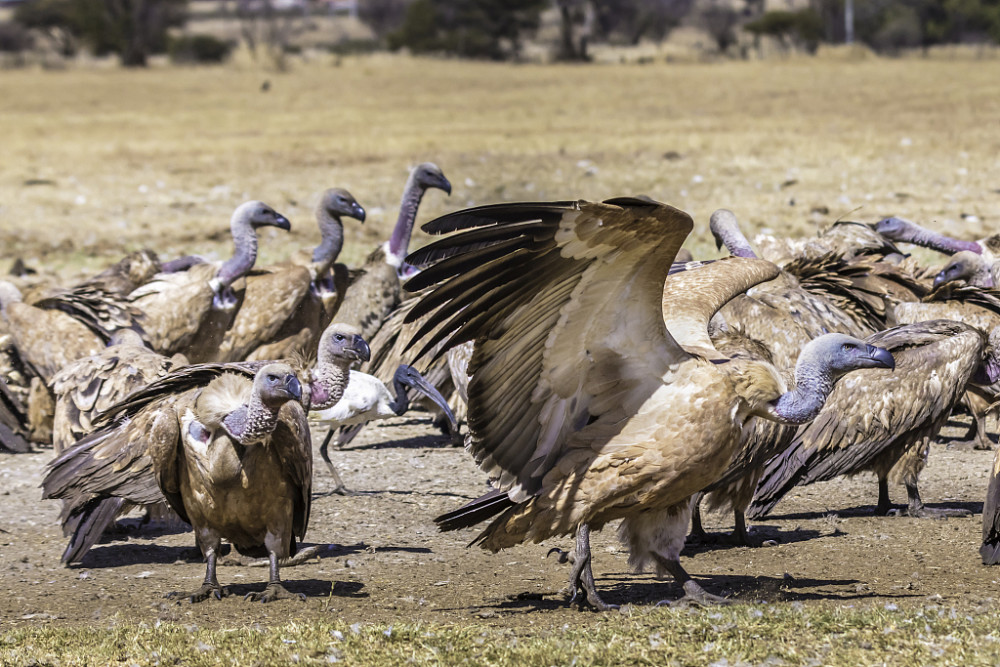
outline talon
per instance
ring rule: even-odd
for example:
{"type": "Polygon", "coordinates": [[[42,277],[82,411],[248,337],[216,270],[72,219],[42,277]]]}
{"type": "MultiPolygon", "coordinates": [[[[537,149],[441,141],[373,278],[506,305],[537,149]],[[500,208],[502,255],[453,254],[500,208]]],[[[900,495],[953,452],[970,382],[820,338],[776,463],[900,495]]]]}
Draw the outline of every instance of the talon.
{"type": "Polygon", "coordinates": [[[546,559],[554,553],[558,554],[558,558],[557,563],[564,564],[570,561],[573,554],[570,552],[565,551],[557,547],[554,547],[547,552],[546,559]]]}

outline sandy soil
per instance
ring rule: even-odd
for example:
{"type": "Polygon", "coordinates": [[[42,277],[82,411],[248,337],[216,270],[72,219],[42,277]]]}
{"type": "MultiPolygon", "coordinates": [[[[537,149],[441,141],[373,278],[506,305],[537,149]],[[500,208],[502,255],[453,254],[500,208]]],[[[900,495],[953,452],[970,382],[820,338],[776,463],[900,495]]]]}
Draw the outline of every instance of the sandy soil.
{"type": "MultiPolygon", "coordinates": [[[[0,598],[0,617],[12,624],[84,624],[168,620],[208,627],[226,627],[328,618],[357,622],[461,622],[513,628],[552,627],[582,620],[580,611],[566,604],[560,592],[569,570],[545,555],[551,547],[571,548],[570,538],[514,549],[495,555],[467,546],[474,531],[439,534],[431,518],[485,491],[485,480],[463,450],[449,446],[420,414],[367,427],[349,448],[332,455],[347,484],[361,494],[349,497],[330,495],[331,481],[318,455],[311,523],[306,543],[331,545],[311,562],[282,571],[290,590],[306,594],[307,602],[281,601],[265,605],[244,601],[242,594],[263,588],[267,568],[236,564],[219,568],[220,582],[232,586],[234,596],[198,604],[164,600],[167,591],[196,589],[205,571],[200,560],[187,560],[192,534],[138,529],[93,548],[81,566],[65,568],[58,561],[65,544],[57,522],[58,503],[41,500],[38,486],[51,452],[0,457],[0,493],[4,510],[0,522],[0,571],[9,593],[0,598]]],[[[756,531],[781,543],[770,548],[688,547],[683,563],[710,591],[752,603],[859,604],[923,604],[934,601],[972,610],[991,601],[1000,572],[979,563],[980,513],[992,452],[963,451],[936,444],[921,481],[922,496],[930,506],[966,507],[977,514],[971,518],[936,520],[871,516],[877,493],[872,476],[799,488],[778,506],[773,519],[756,524],[756,531]]],[[[626,554],[610,528],[594,537],[595,574],[608,602],[647,605],[682,594],[675,584],[628,571],[626,554]]],[[[709,530],[729,529],[729,516],[708,515],[709,530]]],[[[894,500],[904,500],[903,488],[893,488],[894,500]]]]}

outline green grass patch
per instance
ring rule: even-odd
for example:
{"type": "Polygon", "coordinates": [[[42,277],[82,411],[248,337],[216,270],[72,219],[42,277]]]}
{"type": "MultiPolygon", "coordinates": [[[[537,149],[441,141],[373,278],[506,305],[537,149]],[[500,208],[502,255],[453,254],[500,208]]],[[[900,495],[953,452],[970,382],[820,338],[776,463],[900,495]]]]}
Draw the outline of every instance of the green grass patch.
{"type": "Polygon", "coordinates": [[[999,611],[987,610],[970,615],[948,607],[934,606],[901,610],[892,605],[874,608],[817,608],[794,604],[786,606],[742,606],[703,610],[644,608],[621,614],[581,615],[579,623],[546,630],[504,630],[486,626],[425,624],[369,625],[338,622],[310,624],[293,623],[267,628],[257,626],[214,630],[176,624],[120,624],[104,628],[17,628],[0,634],[0,665],[212,665],[331,664],[400,665],[409,664],[542,665],[599,664],[716,665],[758,664],[777,665],[918,665],[937,664],[994,665],[1000,662],[999,611]]]}

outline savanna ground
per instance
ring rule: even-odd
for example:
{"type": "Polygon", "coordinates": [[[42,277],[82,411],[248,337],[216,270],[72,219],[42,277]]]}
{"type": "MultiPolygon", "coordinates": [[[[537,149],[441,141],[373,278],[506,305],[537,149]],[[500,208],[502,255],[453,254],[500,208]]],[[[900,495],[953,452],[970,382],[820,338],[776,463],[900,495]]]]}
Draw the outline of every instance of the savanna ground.
{"type": "MultiPolygon", "coordinates": [[[[426,198],[420,219],[464,206],[508,200],[586,198],[642,193],[687,209],[699,223],[688,244],[697,257],[717,254],[705,227],[714,208],[730,206],[751,230],[806,235],[842,216],[869,222],[894,213],[970,239],[994,230],[1000,214],[1000,61],[872,60],[587,67],[487,65],[378,56],[313,62],[281,75],[246,66],[130,72],[111,69],[0,72],[0,118],[4,150],[0,170],[0,255],[68,278],[114,261],[126,250],[150,246],[167,257],[183,253],[226,254],[229,213],[245,198],[262,198],[290,217],[294,231],[264,234],[262,263],[319,240],[310,213],[323,187],[348,187],[371,213],[364,226],[348,221],[344,260],[356,265],[391,226],[408,166],[436,160],[455,185],[451,199],[433,190],[426,198]]],[[[874,479],[857,478],[796,490],[757,531],[780,542],[775,548],[691,548],[684,564],[709,590],[741,600],[736,607],[695,611],[653,607],[656,601],[680,596],[678,586],[628,572],[626,555],[609,529],[595,538],[595,575],[610,602],[635,602],[622,613],[596,614],[565,607],[559,593],[568,569],[545,557],[549,547],[571,547],[568,538],[491,555],[464,546],[475,533],[437,534],[431,518],[485,491],[485,481],[462,450],[449,447],[420,415],[369,428],[334,459],[357,496],[333,497],[325,469],[318,467],[308,543],[333,545],[312,562],[282,572],[307,602],[245,603],[240,595],[262,585],[267,569],[237,565],[220,567],[220,579],[239,595],[197,605],[169,603],[163,593],[194,588],[204,573],[201,562],[185,559],[190,534],[133,532],[95,548],[80,567],[62,568],[57,503],[39,500],[39,484],[49,452],[0,459],[0,574],[8,587],[0,600],[1,664],[206,664],[303,662],[580,663],[775,664],[995,664],[1000,658],[997,571],[979,565],[980,517],[940,521],[873,517],[874,479]]],[[[922,479],[922,495],[931,504],[980,510],[992,453],[953,450],[938,444],[922,479]]],[[[711,516],[709,527],[728,530],[729,517],[711,516]]]]}

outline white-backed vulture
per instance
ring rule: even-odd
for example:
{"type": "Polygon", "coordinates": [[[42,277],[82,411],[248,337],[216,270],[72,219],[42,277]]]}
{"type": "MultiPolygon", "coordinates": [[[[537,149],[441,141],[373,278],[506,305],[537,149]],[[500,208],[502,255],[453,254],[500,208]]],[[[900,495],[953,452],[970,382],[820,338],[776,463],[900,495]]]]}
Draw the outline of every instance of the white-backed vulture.
{"type": "Polygon", "coordinates": [[[890,239],[878,233],[868,224],[850,221],[838,221],[815,237],[801,240],[792,240],[786,237],[778,237],[768,234],[758,234],[754,239],[764,258],[780,263],[799,257],[816,257],[831,253],[846,259],[868,254],[883,255],[898,254],[899,250],[890,239]]]}
{"type": "Polygon", "coordinates": [[[932,249],[945,254],[951,255],[961,251],[968,251],[983,255],[991,264],[1000,258],[1000,235],[995,235],[974,241],[966,241],[953,238],[923,227],[911,221],[896,217],[891,217],[878,221],[873,229],[889,240],[909,243],[932,249]]]}
{"type": "Polygon", "coordinates": [[[415,339],[432,330],[421,351],[475,340],[469,383],[469,450],[498,490],[436,519],[443,530],[467,527],[499,514],[473,542],[492,551],[560,535],[577,534],[576,557],[569,590],[585,589],[587,601],[601,609],[609,608],[597,592],[590,566],[589,531],[623,518],[620,533],[634,567],[653,564],[660,574],[671,573],[684,588],[686,597],[700,602],[723,601],[705,592],[680,565],[679,558],[690,516],[690,497],[716,479],[730,462],[747,418],[754,415],[798,423],[815,415],[836,376],[854,368],[891,366],[889,353],[833,333],[813,342],[800,358],[797,387],[789,392],[772,365],[725,357],[713,348],[706,329],[714,312],[733,296],[778,274],[775,265],[762,260],[728,259],[666,281],[670,264],[693,225],[689,216],[676,208],[643,199],[619,198],[596,204],[586,201],[492,205],[453,213],[423,226],[434,235],[464,229],[413,254],[406,260],[423,270],[407,283],[407,290],[426,290],[408,316],[415,320],[435,310],[415,339]]]}
{"type": "Polygon", "coordinates": [[[413,368],[401,363],[394,374],[392,382],[394,395],[391,395],[385,384],[375,376],[351,369],[349,383],[339,401],[332,406],[310,412],[310,420],[329,430],[320,448],[320,453],[334,479],[335,487],[332,492],[343,495],[350,493],[329,458],[328,447],[337,428],[358,428],[371,421],[385,419],[405,414],[410,405],[409,389],[413,389],[430,399],[454,424],[455,418],[445,398],[413,368]]]}
{"type": "Polygon", "coordinates": [[[867,342],[890,350],[897,364],[894,372],[879,370],[848,376],[837,385],[812,423],[800,428],[788,449],[768,463],[747,514],[752,517],[765,517],[792,487],[871,470],[878,477],[878,514],[888,514],[892,508],[887,487],[890,480],[905,484],[908,496],[907,514],[921,518],[969,514],[965,511],[925,508],[918,493],[918,476],[925,463],[929,443],[940,430],[968,384],[994,356],[985,334],[970,326],[947,320],[937,320],[898,326],[868,337],[867,342]]]}
{"type": "Polygon", "coordinates": [[[371,340],[382,325],[383,321],[401,301],[400,277],[406,270],[404,263],[419,206],[426,189],[437,188],[451,195],[451,184],[437,165],[427,162],[419,165],[411,171],[404,189],[399,214],[390,239],[378,247],[369,255],[361,269],[362,273],[351,283],[336,315],[337,321],[358,326],[366,340],[371,340]]]}
{"type": "Polygon", "coordinates": [[[107,348],[97,354],[80,359],[67,365],[52,378],[51,385],[55,398],[55,413],[53,431],[53,449],[57,455],[92,431],[94,418],[109,409],[130,394],[181,365],[187,365],[181,354],[170,359],[147,348],[139,334],[130,329],[121,329],[113,335],[107,348]]]}
{"type": "Polygon", "coordinates": [[[232,216],[230,225],[235,247],[233,257],[220,264],[198,264],[181,273],[159,274],[151,281],[131,293],[128,298],[143,314],[142,324],[151,347],[162,354],[169,355],[181,352],[193,363],[214,359],[243,298],[244,285],[241,280],[254,265],[257,254],[257,229],[266,225],[286,230],[290,230],[290,221],[262,202],[250,201],[238,206],[232,216]]]}
{"type": "Polygon", "coordinates": [[[990,262],[981,254],[971,251],[963,250],[954,254],[949,261],[934,278],[933,287],[936,288],[942,285],[958,281],[964,281],[970,286],[988,289],[995,288],[1000,282],[1000,262],[990,262]]]}
{"type": "Polygon", "coordinates": [[[342,249],[344,236],[342,215],[364,221],[365,211],[348,191],[338,188],[325,190],[315,212],[321,234],[322,243],[309,253],[297,253],[284,263],[251,272],[246,278],[245,296],[230,329],[226,332],[216,360],[221,362],[249,360],[283,359],[312,350],[319,336],[329,323],[334,311],[332,302],[343,297],[343,291],[336,293],[331,274],[331,267],[342,249]]]}
{"type": "MultiPolygon", "coordinates": [[[[64,564],[79,562],[114,520],[131,506],[152,504],[164,500],[155,478],[153,457],[149,451],[147,434],[131,416],[158,410],[160,405],[169,404],[180,394],[203,389],[224,374],[252,378],[268,361],[222,364],[203,364],[179,367],[131,394],[104,413],[97,421],[97,431],[65,451],[53,460],[43,481],[44,497],[65,499],[61,519],[64,533],[70,540],[62,557],[64,564]]],[[[355,327],[333,323],[324,333],[319,343],[315,364],[310,368],[297,367],[297,373],[306,380],[301,401],[307,411],[311,406],[329,407],[340,399],[349,379],[348,371],[351,365],[368,358],[370,351],[355,327]]]]}

